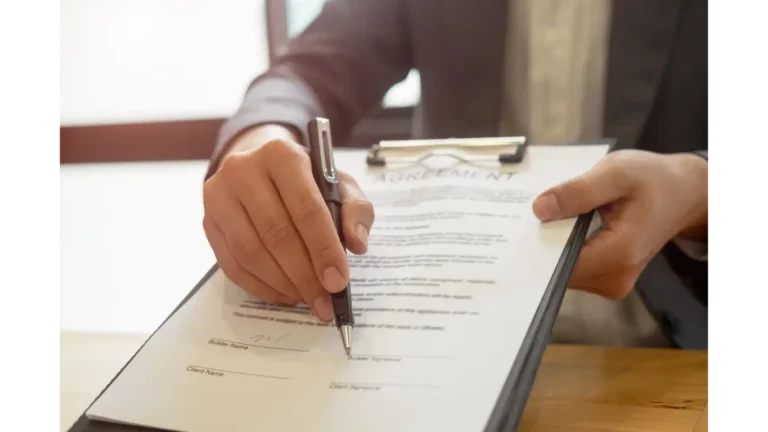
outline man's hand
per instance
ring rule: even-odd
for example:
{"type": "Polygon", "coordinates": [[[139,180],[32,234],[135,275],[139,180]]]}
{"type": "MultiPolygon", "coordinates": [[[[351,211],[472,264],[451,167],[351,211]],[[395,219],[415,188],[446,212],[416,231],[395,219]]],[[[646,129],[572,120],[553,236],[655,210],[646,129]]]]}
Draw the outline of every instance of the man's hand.
{"type": "MultiPolygon", "coordinates": [[[[290,304],[306,302],[321,320],[331,320],[333,316],[329,293],[342,291],[350,279],[348,263],[326,205],[313,179],[308,152],[288,129],[275,125],[267,125],[252,129],[239,137],[224,157],[217,172],[208,179],[204,186],[204,230],[220,266],[229,279],[247,292],[267,302],[290,304]]],[[[350,175],[339,173],[342,200],[343,232],[350,252],[360,254],[366,252],[368,235],[374,219],[373,208],[350,175]]]]}
{"type": "Polygon", "coordinates": [[[540,220],[547,221],[576,216],[598,208],[604,228],[587,240],[579,256],[569,287],[598,294],[610,299],[621,299],[630,292],[641,272],[652,258],[674,237],[706,237],[708,204],[707,162],[698,156],[686,154],[664,155],[640,151],[626,150],[609,154],[587,173],[542,193],[533,203],[533,211],[540,220]]]}

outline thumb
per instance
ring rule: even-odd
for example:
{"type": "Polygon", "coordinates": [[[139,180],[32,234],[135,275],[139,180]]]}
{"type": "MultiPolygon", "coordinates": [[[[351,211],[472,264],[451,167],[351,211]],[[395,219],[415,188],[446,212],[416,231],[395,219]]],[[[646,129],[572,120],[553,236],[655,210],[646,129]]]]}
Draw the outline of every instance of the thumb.
{"type": "Polygon", "coordinates": [[[629,189],[627,181],[607,164],[599,164],[590,171],[552,188],[540,194],[533,202],[533,211],[537,218],[543,221],[549,221],[577,216],[617,200],[627,195],[629,189]]]}
{"type": "Polygon", "coordinates": [[[342,203],[342,214],[343,234],[347,248],[352,252],[359,255],[366,253],[368,246],[368,237],[374,221],[374,211],[373,206],[360,188],[358,184],[352,177],[345,173],[339,173],[340,185],[340,192],[342,203]]]}

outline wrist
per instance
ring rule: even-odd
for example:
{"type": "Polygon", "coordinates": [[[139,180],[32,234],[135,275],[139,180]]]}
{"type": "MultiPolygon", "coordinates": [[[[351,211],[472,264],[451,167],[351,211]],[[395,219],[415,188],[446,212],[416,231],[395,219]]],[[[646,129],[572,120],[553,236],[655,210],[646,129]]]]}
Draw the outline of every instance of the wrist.
{"type": "Polygon", "coordinates": [[[683,238],[695,240],[707,238],[708,218],[708,161],[700,156],[688,153],[672,155],[676,163],[677,183],[683,185],[682,192],[683,201],[688,203],[678,235],[683,238]]]}

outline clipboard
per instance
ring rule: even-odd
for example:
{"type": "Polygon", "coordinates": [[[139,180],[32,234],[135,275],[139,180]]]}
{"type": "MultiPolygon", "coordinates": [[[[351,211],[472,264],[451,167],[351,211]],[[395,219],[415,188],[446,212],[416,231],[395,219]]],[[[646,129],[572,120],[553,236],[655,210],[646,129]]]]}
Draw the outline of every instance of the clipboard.
{"type": "MultiPolygon", "coordinates": [[[[567,285],[590,227],[595,211],[578,216],[557,263],[516,357],[511,367],[483,431],[488,432],[514,431],[518,428],[532,388],[562,301],[567,289],[567,285]]],[[[85,414],[90,408],[90,404],[68,431],[73,432],[159,432],[168,430],[94,420],[89,419],[85,414]]],[[[91,405],[104,394],[155,334],[219,269],[218,265],[213,265],[187,295],[133,355],[94,400],[91,405]]],[[[614,151],[616,142],[612,139],[590,141],[586,143],[570,143],[570,145],[609,145],[607,154],[614,151]]]]}
{"type": "Polygon", "coordinates": [[[369,167],[381,167],[388,166],[391,162],[387,154],[395,153],[395,158],[393,162],[405,162],[418,163],[435,156],[448,156],[462,162],[473,163],[486,161],[495,162],[502,166],[521,163],[525,156],[528,143],[526,137],[520,136],[510,137],[464,138],[382,141],[372,146],[366,157],[366,162],[369,167]]]}

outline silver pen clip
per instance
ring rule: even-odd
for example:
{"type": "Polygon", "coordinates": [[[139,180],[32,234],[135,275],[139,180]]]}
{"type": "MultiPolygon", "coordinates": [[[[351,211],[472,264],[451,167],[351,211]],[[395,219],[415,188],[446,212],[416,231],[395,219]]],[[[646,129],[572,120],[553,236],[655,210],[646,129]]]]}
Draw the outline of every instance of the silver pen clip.
{"type": "Polygon", "coordinates": [[[330,182],[336,183],[337,181],[335,166],[333,155],[333,147],[330,126],[330,122],[326,119],[318,119],[317,124],[317,130],[320,143],[321,152],[321,167],[323,176],[330,182]]]}

